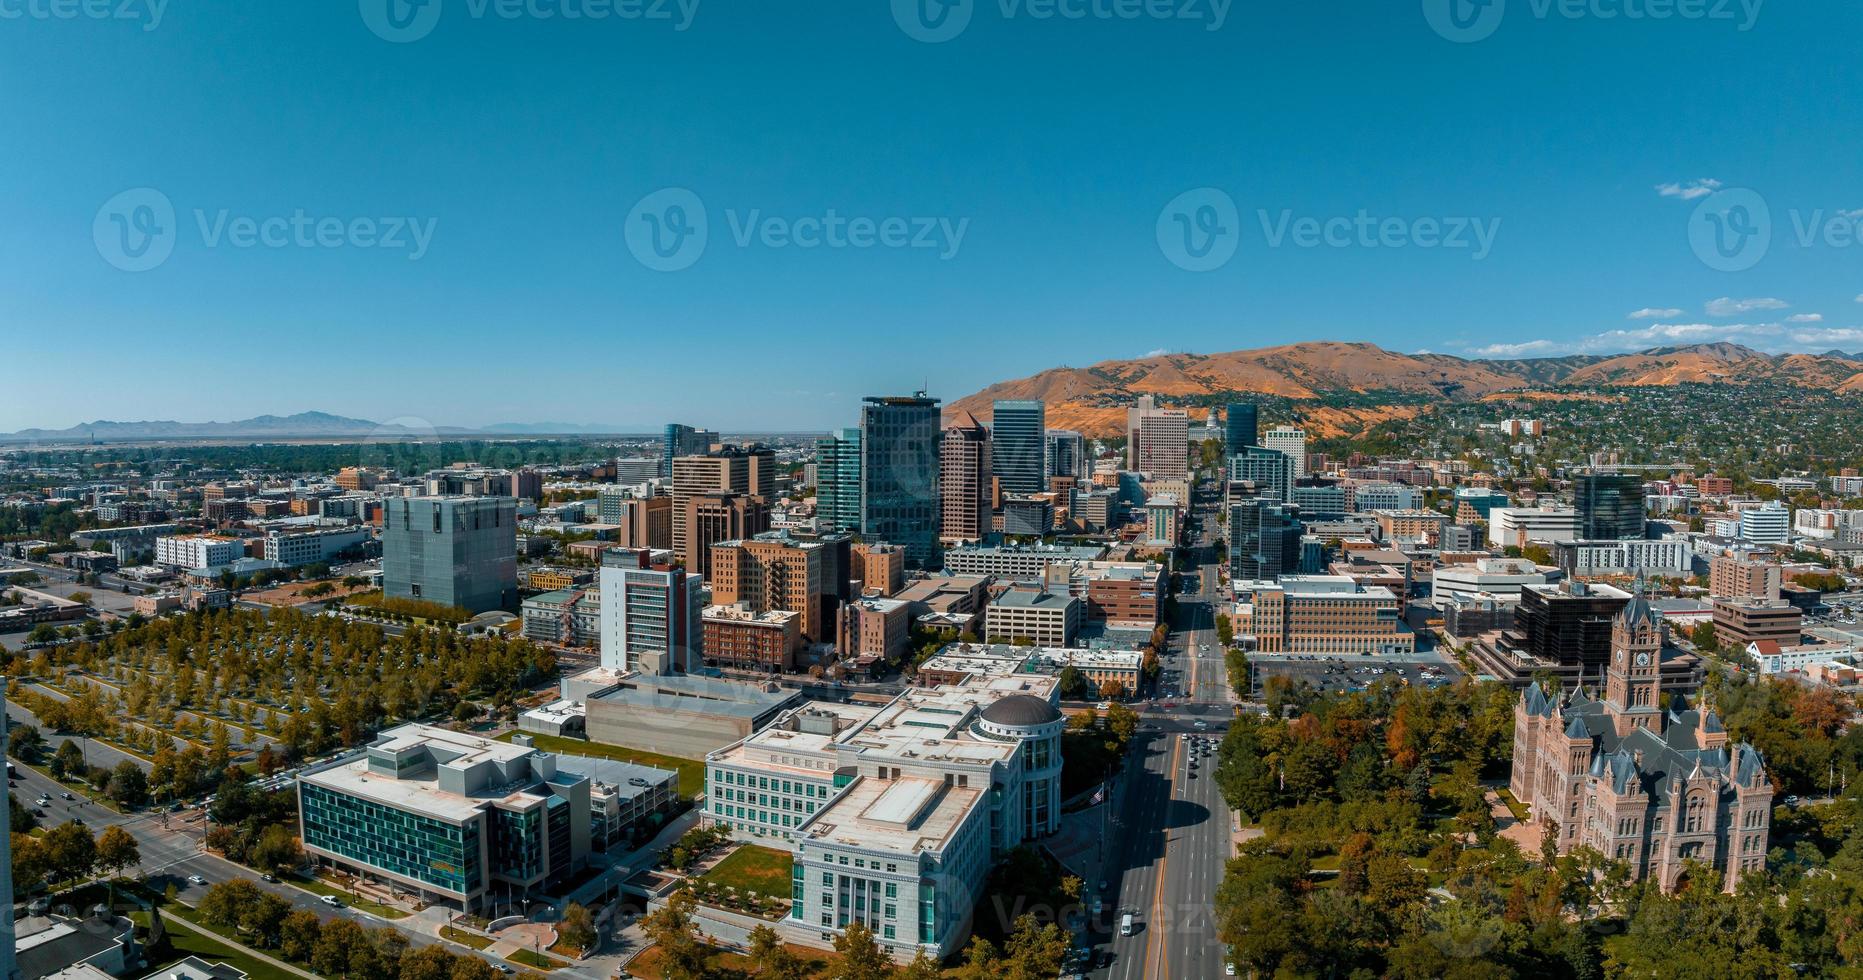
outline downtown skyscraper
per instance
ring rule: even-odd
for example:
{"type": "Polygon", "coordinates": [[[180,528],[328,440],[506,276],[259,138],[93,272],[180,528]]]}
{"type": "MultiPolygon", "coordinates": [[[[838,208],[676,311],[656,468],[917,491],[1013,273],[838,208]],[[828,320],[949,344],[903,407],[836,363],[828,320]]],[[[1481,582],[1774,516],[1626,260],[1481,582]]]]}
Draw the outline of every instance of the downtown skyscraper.
{"type": "Polygon", "coordinates": [[[992,455],[989,430],[968,413],[964,413],[942,432],[940,447],[940,495],[941,499],[940,538],[943,542],[977,541],[989,535],[992,529],[991,506],[992,455]]]}
{"type": "Polygon", "coordinates": [[[993,475],[1005,493],[1038,493],[1046,490],[1045,406],[1041,400],[998,400],[994,402],[991,429],[991,455],[993,475]]]}
{"type": "Polygon", "coordinates": [[[867,541],[883,541],[904,546],[909,565],[920,568],[935,568],[938,554],[941,414],[939,400],[921,392],[911,396],[867,397],[862,407],[860,430],[861,534],[867,541]]]}
{"type": "Polygon", "coordinates": [[[861,478],[860,429],[843,427],[816,441],[816,469],[817,479],[816,498],[817,516],[828,522],[834,530],[846,532],[859,531],[861,518],[861,478]]]}

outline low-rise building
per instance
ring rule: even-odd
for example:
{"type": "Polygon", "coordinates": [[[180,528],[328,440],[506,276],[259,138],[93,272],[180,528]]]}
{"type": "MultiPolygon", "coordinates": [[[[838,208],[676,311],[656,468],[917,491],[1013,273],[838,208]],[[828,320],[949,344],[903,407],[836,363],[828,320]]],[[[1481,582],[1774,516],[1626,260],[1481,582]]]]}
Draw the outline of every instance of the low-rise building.
{"type": "Polygon", "coordinates": [[[991,642],[1024,642],[1039,646],[1065,647],[1073,643],[1086,619],[1085,602],[1065,592],[1054,592],[1041,587],[1017,586],[1006,590],[991,603],[985,624],[986,636],[991,642]]]}
{"type": "Polygon", "coordinates": [[[571,646],[598,646],[601,641],[601,592],[597,587],[558,589],[531,597],[521,605],[522,633],[527,639],[571,646]]]}
{"type": "Polygon", "coordinates": [[[912,617],[911,606],[905,601],[894,598],[865,597],[842,604],[837,611],[837,649],[843,657],[853,660],[858,667],[865,669],[879,663],[897,663],[904,655],[907,648],[912,617]]]}
{"type": "Polygon", "coordinates": [[[1362,586],[1346,576],[1298,575],[1284,576],[1277,582],[1236,582],[1238,600],[1233,626],[1238,636],[1252,638],[1256,650],[1265,653],[1324,654],[1382,654],[1414,652],[1415,636],[1402,621],[1402,610],[1397,595],[1387,588],[1362,586]]]}
{"type": "Polygon", "coordinates": [[[1799,645],[1803,613],[1801,609],[1782,599],[1727,598],[1714,600],[1713,607],[1714,632],[1718,643],[1731,647],[1742,647],[1764,640],[1770,640],[1782,647],[1794,647],[1799,645]]]}
{"type": "Polygon", "coordinates": [[[758,612],[739,602],[735,605],[711,605],[703,613],[704,644],[703,659],[708,666],[780,673],[789,672],[794,668],[795,653],[802,641],[799,613],[780,609],[758,612]]]}

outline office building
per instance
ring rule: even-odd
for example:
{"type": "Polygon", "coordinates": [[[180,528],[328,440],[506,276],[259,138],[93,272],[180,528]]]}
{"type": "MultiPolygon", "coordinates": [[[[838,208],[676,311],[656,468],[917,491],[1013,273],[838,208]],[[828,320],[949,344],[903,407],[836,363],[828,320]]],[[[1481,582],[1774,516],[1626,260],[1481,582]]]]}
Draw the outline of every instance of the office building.
{"type": "Polygon", "coordinates": [[[1018,585],[1002,593],[989,605],[985,620],[986,637],[990,642],[1019,643],[1058,647],[1071,646],[1086,620],[1086,602],[1066,592],[1049,591],[1046,587],[1018,585]]]}
{"type": "Polygon", "coordinates": [[[369,530],[359,526],[338,526],[313,528],[298,530],[273,530],[265,536],[263,557],[289,567],[330,562],[346,551],[359,548],[371,538],[369,530]]]}
{"type": "Polygon", "coordinates": [[[1569,575],[1588,576],[1640,575],[1686,578],[1692,574],[1693,552],[1688,542],[1680,537],[1653,540],[1637,539],[1561,542],[1555,546],[1558,565],[1569,575]]]}
{"type": "Polygon", "coordinates": [[[1659,669],[1663,643],[1660,617],[1640,596],[1613,618],[1602,699],[1578,690],[1565,697],[1547,695],[1536,681],[1517,705],[1510,789],[1564,855],[1583,846],[1628,868],[1633,881],[1654,879],[1663,891],[1677,890],[1692,867],[1708,874],[1707,884],[1732,893],[1743,876],[1764,871],[1773,791],[1762,757],[1749,744],[1731,742],[1721,719],[1711,710],[1662,705],[1659,669]]]}
{"type": "Polygon", "coordinates": [[[974,545],[951,548],[944,553],[944,568],[951,574],[988,576],[1001,580],[1028,582],[1041,582],[1049,564],[1090,561],[1102,557],[1106,551],[1105,547],[1088,545],[1056,545],[1031,543],[1026,545],[1010,544],[999,546],[974,545]]]}
{"type": "Polygon", "coordinates": [[[861,457],[860,450],[860,430],[856,428],[842,428],[816,441],[816,464],[817,481],[816,494],[817,516],[833,529],[844,533],[860,530],[861,457]]]}
{"type": "Polygon", "coordinates": [[[860,669],[865,670],[879,663],[896,663],[906,654],[911,624],[911,607],[905,600],[877,597],[862,597],[842,604],[837,611],[837,633],[836,646],[841,656],[850,660],[860,669]]]}
{"type": "Polygon", "coordinates": [[[1145,525],[1144,544],[1175,549],[1181,535],[1183,506],[1178,496],[1166,494],[1150,497],[1144,505],[1145,525]]]}
{"type": "Polygon", "coordinates": [[[1519,651],[1528,658],[1579,668],[1579,682],[1594,685],[1600,681],[1610,653],[1612,619],[1630,603],[1631,593],[1606,585],[1585,583],[1568,580],[1557,585],[1523,585],[1513,627],[1501,636],[1502,647],[1519,651]]]}
{"type": "Polygon", "coordinates": [[[1127,457],[1129,470],[1148,474],[1156,478],[1181,479],[1188,477],[1188,416],[1183,410],[1158,409],[1153,396],[1147,395],[1139,398],[1135,407],[1127,410],[1127,457]]]}
{"type": "Polygon", "coordinates": [[[683,497],[683,520],[685,540],[689,555],[684,559],[687,567],[701,576],[711,576],[712,546],[718,543],[751,537],[770,530],[770,513],[764,497],[736,493],[709,492],[688,494],[683,497]]]}
{"type": "Polygon", "coordinates": [[[1432,570],[1432,596],[1441,604],[1446,601],[1458,599],[1472,600],[1485,596],[1501,599],[1518,600],[1525,587],[1547,585],[1551,574],[1541,570],[1533,562],[1522,559],[1484,558],[1471,564],[1439,565],[1432,570]]]}
{"type": "Polygon", "coordinates": [[[1257,580],[1273,581],[1281,576],[1295,573],[1300,568],[1302,528],[1297,511],[1270,498],[1250,497],[1235,500],[1229,505],[1228,546],[1231,578],[1238,581],[1257,580]]]}
{"type": "Polygon", "coordinates": [[[1002,530],[1004,535],[1010,537],[1041,537],[1053,533],[1055,526],[1055,514],[1052,497],[1045,495],[1019,495],[1005,497],[1002,505],[1003,517],[1002,530]]]}
{"type": "Polygon", "coordinates": [[[903,548],[884,542],[864,542],[850,547],[854,575],[860,583],[860,591],[869,595],[891,596],[903,588],[905,579],[905,554],[903,548]]]}
{"type": "Polygon", "coordinates": [[[1783,647],[1794,647],[1800,644],[1803,610],[1783,599],[1737,598],[1718,598],[1713,601],[1713,620],[1716,642],[1725,648],[1737,649],[1763,641],[1771,641],[1783,647]]]}
{"type": "Polygon", "coordinates": [[[154,565],[176,569],[209,569],[227,566],[245,557],[245,545],[241,540],[217,535],[163,535],[154,538],[154,565]]]}
{"type": "Polygon", "coordinates": [[[516,499],[508,497],[396,497],[384,501],[381,535],[383,584],[386,597],[416,599],[464,609],[472,613],[518,609],[516,563],[516,499]]]}
{"type": "Polygon", "coordinates": [[[1033,494],[1047,490],[1045,408],[1041,400],[998,400],[994,402],[990,431],[992,472],[1003,493],[1033,494]]]}
{"type": "Polygon", "coordinates": [[[521,608],[521,629],[524,637],[534,641],[576,646],[594,646],[600,643],[601,609],[599,588],[571,587],[541,593],[523,601],[521,608]]]}
{"type": "MultiPolygon", "coordinates": [[[[782,610],[796,614],[798,634],[812,644],[833,642],[833,621],[823,616],[830,611],[826,600],[832,588],[824,573],[824,544],[774,536],[721,541],[710,548],[710,571],[705,573],[714,604],[719,607],[740,606],[754,615],[782,610]]],[[[723,656],[708,649],[708,658],[719,659],[723,656]]]]}
{"type": "Polygon", "coordinates": [[[606,669],[656,675],[689,672],[699,663],[703,653],[702,615],[706,604],[702,579],[680,567],[653,562],[647,551],[611,549],[603,552],[600,575],[601,611],[601,666],[606,669]]]}
{"type": "Polygon", "coordinates": [[[1396,483],[1371,482],[1367,483],[1347,483],[1348,509],[1352,511],[1400,510],[1419,508],[1422,504],[1423,496],[1416,488],[1396,483]]]}
{"type": "Polygon", "coordinates": [[[1291,500],[1294,475],[1294,463],[1290,457],[1274,449],[1252,446],[1228,457],[1228,480],[1231,486],[1244,481],[1253,485],[1253,495],[1285,503],[1291,500]]]}
{"type": "Polygon", "coordinates": [[[1300,513],[1309,519],[1334,520],[1344,517],[1349,510],[1347,504],[1348,496],[1347,489],[1343,484],[1314,482],[1294,485],[1290,491],[1291,504],[1299,508],[1300,513]]]}
{"type": "Polygon", "coordinates": [[[1110,489],[1074,489],[1070,505],[1070,519],[1090,532],[1106,531],[1118,514],[1117,493],[1110,489]]]}
{"type": "Polygon", "coordinates": [[[598,496],[598,519],[600,523],[615,526],[615,545],[625,548],[672,549],[673,497],[662,495],[639,497],[620,487],[602,487],[598,496]]]}
{"type": "Polygon", "coordinates": [[[1415,652],[1415,636],[1402,621],[1402,605],[1396,594],[1386,587],[1366,587],[1344,575],[1283,575],[1279,581],[1236,581],[1235,634],[1253,639],[1255,650],[1264,653],[1357,655],[1415,652]]]}
{"type": "Polygon", "coordinates": [[[1578,540],[1580,524],[1576,511],[1562,508],[1507,508],[1492,508],[1489,515],[1488,542],[1491,546],[1502,547],[1511,546],[1520,547],[1530,543],[1550,544],[1578,540]]]}
{"type": "Polygon", "coordinates": [[[1281,453],[1288,457],[1291,465],[1293,480],[1308,476],[1307,435],[1304,430],[1289,426],[1279,426],[1261,434],[1261,447],[1281,453]]]}
{"type": "Polygon", "coordinates": [[[760,447],[746,448],[730,447],[701,455],[676,457],[672,462],[671,494],[672,498],[671,531],[674,551],[687,566],[696,568],[706,560],[705,549],[710,543],[756,532],[713,538],[700,546],[689,539],[687,522],[691,513],[690,498],[704,494],[730,494],[758,497],[766,507],[773,495],[775,462],[772,451],[760,447]]]}
{"type": "Polygon", "coordinates": [[[866,538],[884,540],[905,547],[909,563],[917,568],[936,568],[940,529],[940,402],[921,393],[910,396],[865,398],[861,418],[861,532],[866,538]]]}
{"type": "Polygon", "coordinates": [[[1484,487],[1458,487],[1454,492],[1454,499],[1457,521],[1462,523],[1487,522],[1493,509],[1507,506],[1510,501],[1506,493],[1484,487]],[[1467,508],[1466,514],[1462,508],[1467,508]]]}
{"type": "Polygon", "coordinates": [[[1260,445],[1259,426],[1257,405],[1252,402],[1229,403],[1224,412],[1224,442],[1226,455],[1238,455],[1247,447],[1260,445]]]}
{"type": "Polygon", "coordinates": [[[703,611],[704,650],[703,658],[706,665],[712,667],[783,673],[792,670],[795,664],[795,652],[802,640],[798,613],[782,610],[753,611],[745,602],[734,605],[713,605],[703,611]]]}
{"type": "Polygon", "coordinates": [[[1710,562],[1710,594],[1715,597],[1773,599],[1781,598],[1783,567],[1766,556],[1751,552],[1728,552],[1715,556],[1710,562]]]}
{"type": "Polygon", "coordinates": [[[990,868],[1006,851],[1054,833],[1060,817],[1060,735],[1066,721],[1056,706],[1058,682],[1052,675],[965,675],[956,683],[906,690],[884,705],[811,702],[791,711],[764,730],[707,756],[706,821],[745,839],[787,848],[795,855],[795,902],[782,928],[787,937],[816,946],[828,946],[853,920],[867,924],[888,954],[903,961],[922,949],[939,958],[961,947],[990,868]]]}
{"type": "Polygon", "coordinates": [[[1640,477],[1630,474],[1592,472],[1579,475],[1574,481],[1575,508],[1578,521],[1577,540],[1644,539],[1646,519],[1643,484],[1640,477]]]}
{"type": "Polygon", "coordinates": [[[992,452],[990,434],[970,413],[964,413],[942,431],[940,442],[940,541],[946,543],[978,541],[991,534],[992,484],[992,452]]]}
{"type": "Polygon", "coordinates": [[[1078,484],[1084,484],[1091,479],[1091,461],[1084,436],[1078,431],[1050,429],[1045,434],[1046,470],[1047,478],[1071,478],[1078,484]]]}
{"type": "Polygon", "coordinates": [[[698,758],[764,727],[801,698],[799,694],[768,682],[731,680],[712,676],[626,674],[599,668],[563,679],[563,698],[583,702],[589,740],[681,758],[698,758]]]}
{"type": "Polygon", "coordinates": [[[521,744],[506,743],[419,724],[407,724],[380,734],[361,757],[350,756],[307,771],[298,778],[300,829],[304,850],[313,860],[412,891],[426,899],[471,912],[481,910],[494,897],[506,901],[567,879],[586,863],[590,848],[590,780],[558,767],[558,757],[521,744]]]}
{"type": "Polygon", "coordinates": [[[659,476],[671,478],[674,459],[684,456],[702,455],[708,453],[718,441],[717,433],[677,423],[670,423],[665,426],[662,442],[661,462],[659,476]]]}
{"type": "Polygon", "coordinates": [[[615,483],[624,486],[634,486],[648,483],[665,475],[660,471],[665,459],[657,457],[636,457],[634,458],[619,458],[613,461],[615,483]]]}
{"type": "Polygon", "coordinates": [[[1739,515],[1738,534],[1742,540],[1756,544],[1788,544],[1791,540],[1791,521],[1790,510],[1778,501],[1768,501],[1763,506],[1742,510],[1739,515]]]}

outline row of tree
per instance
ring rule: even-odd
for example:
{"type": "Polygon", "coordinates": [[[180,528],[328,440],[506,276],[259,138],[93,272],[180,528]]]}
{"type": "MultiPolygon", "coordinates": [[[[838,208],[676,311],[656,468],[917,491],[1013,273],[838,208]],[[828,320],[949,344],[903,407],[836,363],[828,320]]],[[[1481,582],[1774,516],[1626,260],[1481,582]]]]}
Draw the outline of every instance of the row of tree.
{"type": "Polygon", "coordinates": [[[42,887],[70,885],[98,874],[109,874],[128,869],[140,863],[139,847],[134,837],[117,825],[108,827],[100,834],[95,834],[84,824],[74,820],[53,827],[38,836],[17,830],[11,834],[14,899],[19,900],[42,887]]]}

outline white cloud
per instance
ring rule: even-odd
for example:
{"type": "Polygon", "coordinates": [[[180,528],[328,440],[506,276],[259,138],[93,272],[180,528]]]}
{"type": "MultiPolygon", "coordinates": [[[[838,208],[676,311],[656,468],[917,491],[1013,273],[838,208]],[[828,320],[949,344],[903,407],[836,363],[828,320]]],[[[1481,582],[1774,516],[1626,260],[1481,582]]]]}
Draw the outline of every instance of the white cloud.
{"type": "Polygon", "coordinates": [[[1618,329],[1565,341],[1542,339],[1512,343],[1494,344],[1469,350],[1468,354],[1475,357],[1502,358],[1572,354],[1612,354],[1639,351],[1657,347],[1678,346],[1727,342],[1763,348],[1776,348],[1785,330],[1779,323],[1662,323],[1631,329],[1618,329]]]}
{"type": "Polygon", "coordinates": [[[1677,308],[1643,308],[1628,314],[1628,319],[1663,319],[1676,317],[1682,315],[1684,311],[1677,308]]]}
{"type": "Polygon", "coordinates": [[[1855,302],[1863,303],[1863,293],[1859,293],[1855,298],[1855,302]]]}
{"type": "Polygon", "coordinates": [[[1791,315],[1785,318],[1785,322],[1790,323],[1816,323],[1824,321],[1823,315],[1818,313],[1802,313],[1791,315]]]}
{"type": "Polygon", "coordinates": [[[1170,350],[1163,348],[1157,348],[1147,352],[1141,357],[1148,358],[1164,356],[1170,354],[1170,350]]]}
{"type": "Polygon", "coordinates": [[[1826,348],[1834,344],[1863,343],[1863,328],[1851,327],[1847,328],[1811,328],[1792,331],[1791,338],[1795,343],[1809,347],[1826,348]]]}
{"type": "Polygon", "coordinates": [[[1705,310],[1708,315],[1718,317],[1734,316],[1761,310],[1774,310],[1787,308],[1790,304],[1780,299],[1768,297],[1737,299],[1729,297],[1723,297],[1709,301],[1705,306],[1705,310]]]}
{"type": "Polygon", "coordinates": [[[1470,349],[1467,354],[1481,358],[1514,358],[1552,355],[1564,352],[1560,344],[1543,339],[1514,344],[1498,343],[1470,349]]]}
{"type": "Polygon", "coordinates": [[[1656,185],[1656,190],[1661,197],[1677,198],[1685,201],[1707,196],[1723,186],[1721,181],[1711,178],[1702,178],[1694,180],[1667,183],[1656,185]]]}

